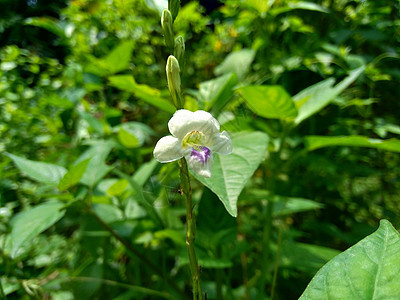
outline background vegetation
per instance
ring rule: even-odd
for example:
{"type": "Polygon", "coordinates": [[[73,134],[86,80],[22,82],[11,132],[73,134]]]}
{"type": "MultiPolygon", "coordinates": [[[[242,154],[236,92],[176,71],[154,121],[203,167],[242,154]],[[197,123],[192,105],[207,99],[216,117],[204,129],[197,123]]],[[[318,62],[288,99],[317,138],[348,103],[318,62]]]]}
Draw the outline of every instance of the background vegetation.
{"type": "MultiPolygon", "coordinates": [[[[263,133],[264,148],[253,148],[259,155],[255,173],[251,172],[237,203],[238,215],[234,219],[215,194],[194,179],[193,190],[198,214],[196,245],[200,263],[203,289],[209,299],[268,299],[272,291],[275,299],[295,299],[300,296],[313,276],[325,263],[375,230],[382,218],[399,228],[400,179],[399,102],[400,61],[398,55],[400,42],[399,5],[398,0],[318,0],[311,2],[288,0],[218,1],[184,1],[174,25],[175,32],[185,38],[186,50],[182,81],[187,110],[208,109],[233,136],[238,132],[263,133]],[[301,119],[288,122],[292,109],[274,112],[265,102],[269,99],[253,95],[255,85],[279,86],[279,99],[292,96],[298,108],[311,98],[317,99],[301,119]],[[347,140],[323,139],[323,137],[348,136],[347,140]]],[[[190,297],[190,280],[185,243],[184,202],[179,193],[178,169],[175,163],[161,165],[151,157],[156,141],[167,133],[167,123],[175,110],[170,101],[165,72],[165,63],[168,56],[160,26],[160,14],[167,1],[147,0],[89,0],[53,1],[0,1],[0,150],[5,155],[0,155],[0,294],[9,299],[149,299],[190,297]]]]}

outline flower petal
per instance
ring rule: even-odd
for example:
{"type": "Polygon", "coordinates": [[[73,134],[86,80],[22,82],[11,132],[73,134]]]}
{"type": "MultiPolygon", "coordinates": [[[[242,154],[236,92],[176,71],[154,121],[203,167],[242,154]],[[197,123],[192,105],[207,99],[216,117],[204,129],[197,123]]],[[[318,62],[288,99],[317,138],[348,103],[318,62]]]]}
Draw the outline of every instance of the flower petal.
{"type": "Polygon", "coordinates": [[[186,134],[192,131],[196,130],[202,132],[205,136],[209,135],[211,136],[219,132],[220,126],[217,120],[209,113],[205,111],[200,110],[193,112],[183,109],[182,109],[175,112],[175,113],[168,123],[169,130],[172,135],[182,140],[186,134]]]}
{"type": "Polygon", "coordinates": [[[232,142],[227,132],[225,131],[224,131],[220,133],[213,136],[213,140],[211,150],[217,153],[221,154],[226,155],[231,153],[233,149],[232,142]]]}
{"type": "Polygon", "coordinates": [[[193,171],[200,176],[207,178],[210,178],[211,176],[212,167],[213,163],[213,156],[211,150],[206,147],[201,147],[203,148],[199,151],[191,147],[191,151],[186,151],[185,156],[186,159],[188,163],[188,165],[191,169],[193,171]]]}
{"type": "Polygon", "coordinates": [[[183,157],[184,156],[183,151],[180,140],[172,136],[165,136],[158,141],[153,152],[153,154],[157,161],[162,162],[160,163],[165,163],[177,160],[183,157]]]}

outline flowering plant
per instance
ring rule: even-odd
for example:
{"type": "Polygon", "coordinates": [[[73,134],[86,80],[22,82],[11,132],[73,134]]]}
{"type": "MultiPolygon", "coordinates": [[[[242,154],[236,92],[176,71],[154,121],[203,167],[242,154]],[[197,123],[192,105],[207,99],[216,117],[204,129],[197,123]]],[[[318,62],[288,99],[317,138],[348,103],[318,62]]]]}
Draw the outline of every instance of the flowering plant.
{"type": "Polygon", "coordinates": [[[213,152],[225,155],[232,153],[232,141],[226,131],[220,132],[220,125],[216,119],[208,112],[200,110],[193,112],[182,109],[175,112],[175,113],[168,123],[169,130],[172,135],[166,136],[160,139],[157,143],[154,150],[154,156],[159,162],[164,163],[175,161],[183,157],[185,157],[189,167],[197,174],[207,178],[211,177],[212,166],[213,162],[213,152]]]}

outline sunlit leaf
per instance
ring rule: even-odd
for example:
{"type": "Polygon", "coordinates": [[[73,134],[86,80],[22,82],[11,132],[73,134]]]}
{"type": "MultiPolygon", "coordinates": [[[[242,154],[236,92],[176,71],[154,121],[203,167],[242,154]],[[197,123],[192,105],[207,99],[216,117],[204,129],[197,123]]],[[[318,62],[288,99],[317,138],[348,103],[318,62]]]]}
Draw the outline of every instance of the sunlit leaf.
{"type": "Polygon", "coordinates": [[[59,202],[48,202],[37,205],[33,208],[19,213],[12,218],[11,224],[12,232],[11,230],[12,245],[11,256],[15,257],[20,247],[31,240],[42,232],[47,229],[61,219],[65,213],[65,210],[62,210],[64,204],[59,202]]]}
{"type": "Polygon", "coordinates": [[[236,134],[232,137],[233,151],[230,155],[223,155],[215,154],[211,178],[206,178],[193,174],[193,175],[216,194],[222,202],[229,213],[236,218],[237,214],[237,201],[238,197],[245,185],[264,158],[269,139],[266,134],[259,132],[244,132],[236,134]]]}
{"type": "Polygon", "coordinates": [[[323,204],[322,204],[318,202],[307,199],[277,196],[277,198],[279,201],[275,203],[274,208],[274,214],[277,215],[286,215],[301,212],[318,209],[323,207],[323,204]]]}
{"type": "Polygon", "coordinates": [[[400,272],[400,235],[387,220],[382,220],[379,229],[344,252],[340,254],[327,263],[315,276],[307,287],[300,299],[306,300],[311,299],[339,299],[397,299],[400,294],[400,278],[398,275],[400,272]]]}
{"type": "Polygon", "coordinates": [[[57,165],[41,162],[29,160],[9,153],[4,154],[11,158],[19,169],[32,179],[42,183],[48,184],[52,184],[57,185],[61,179],[67,171],[65,168],[57,165]]]}
{"type": "Polygon", "coordinates": [[[280,7],[276,8],[270,10],[270,13],[275,16],[276,15],[290,11],[297,9],[313,11],[321,12],[325,13],[329,13],[329,9],[315,3],[305,1],[302,1],[298,2],[289,2],[287,6],[280,7]]]}
{"type": "Polygon", "coordinates": [[[292,268],[306,272],[315,272],[331,259],[342,252],[337,250],[317,245],[293,242],[287,242],[282,244],[281,249],[281,264],[283,267],[292,268]]]}
{"type": "Polygon", "coordinates": [[[237,77],[235,73],[230,73],[217,78],[201,83],[199,87],[199,94],[201,97],[201,102],[203,102],[205,106],[203,109],[207,111],[211,109],[216,112],[220,112],[221,110],[229,100],[232,95],[232,90],[234,86],[238,83],[237,77]]]}
{"type": "Polygon", "coordinates": [[[99,141],[94,144],[87,150],[78,158],[77,162],[80,162],[89,158],[89,162],[85,172],[80,181],[81,183],[86,185],[92,187],[110,171],[113,167],[105,165],[105,161],[109,153],[114,146],[114,141],[99,141]]]}
{"type": "Polygon", "coordinates": [[[222,63],[215,68],[214,73],[217,75],[221,75],[231,73],[236,73],[239,80],[242,80],[244,76],[248,72],[249,68],[255,57],[256,51],[252,49],[243,49],[238,51],[230,53],[224,60],[222,63]]]}
{"type": "Polygon", "coordinates": [[[137,84],[134,79],[132,75],[118,75],[109,77],[110,85],[117,88],[134,94],[138,98],[150,104],[167,112],[172,113],[176,111],[175,107],[167,100],[162,97],[160,91],[143,84],[137,84]]]}
{"type": "Polygon", "coordinates": [[[63,191],[76,184],[79,182],[86,170],[90,159],[87,159],[82,161],[71,167],[71,168],[61,179],[58,186],[61,191],[63,191]]]}
{"type": "Polygon", "coordinates": [[[110,53],[105,56],[101,58],[96,58],[92,56],[88,56],[90,61],[85,67],[85,71],[100,76],[106,76],[114,74],[124,70],[128,68],[132,54],[132,51],[135,43],[131,40],[129,41],[125,41],[116,46],[110,53]]]}
{"type": "Polygon", "coordinates": [[[318,112],[326,106],[336,97],[341,93],[351,84],[352,84],[363,71],[365,67],[361,67],[357,69],[352,71],[349,76],[342,80],[341,82],[334,86],[333,85],[335,81],[333,78],[330,78],[318,83],[311,86],[303,90],[299,93],[293,97],[293,99],[298,110],[298,115],[295,120],[295,124],[298,124],[318,112]]]}
{"type": "Polygon", "coordinates": [[[292,99],[288,93],[280,86],[268,86],[256,85],[254,86],[247,86],[237,89],[238,93],[242,96],[251,110],[258,115],[266,118],[281,119],[286,119],[293,118],[297,116],[297,110],[292,99]]]}
{"type": "Polygon", "coordinates": [[[389,139],[385,140],[369,138],[364,136],[359,136],[353,135],[351,136],[309,136],[305,137],[306,144],[306,148],[310,151],[325,147],[336,146],[345,146],[364,147],[373,148],[390,151],[396,152],[400,152],[400,140],[396,139],[389,139]]]}

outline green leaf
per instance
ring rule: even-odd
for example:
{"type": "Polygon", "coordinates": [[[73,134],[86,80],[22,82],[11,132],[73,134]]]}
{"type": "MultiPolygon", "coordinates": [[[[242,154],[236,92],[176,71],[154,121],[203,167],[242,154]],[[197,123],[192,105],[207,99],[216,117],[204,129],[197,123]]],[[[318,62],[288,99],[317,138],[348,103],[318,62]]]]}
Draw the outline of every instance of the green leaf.
{"type": "Polygon", "coordinates": [[[86,185],[92,187],[110,171],[112,167],[106,165],[105,161],[108,155],[114,146],[114,141],[99,141],[94,144],[87,150],[78,158],[77,163],[78,163],[89,158],[89,162],[85,172],[82,177],[80,181],[81,183],[86,185]]]}
{"type": "Polygon", "coordinates": [[[153,130],[145,124],[137,122],[127,122],[120,125],[114,127],[115,131],[118,131],[118,137],[121,144],[128,148],[134,148],[139,147],[143,145],[145,141],[149,136],[154,134],[153,130]]]}
{"type": "Polygon", "coordinates": [[[290,11],[297,9],[313,11],[321,12],[325,13],[329,13],[328,9],[315,3],[303,1],[299,1],[301,2],[289,2],[288,5],[289,6],[279,7],[271,10],[270,12],[273,16],[290,11]]]}
{"type": "Polygon", "coordinates": [[[344,252],[340,254],[326,264],[314,277],[304,292],[300,299],[306,300],[311,299],[386,299],[397,299],[400,294],[400,278],[398,275],[400,272],[400,235],[387,220],[382,220],[379,229],[344,252]]]}
{"type": "Polygon", "coordinates": [[[243,49],[238,51],[230,53],[223,61],[222,63],[215,68],[214,72],[217,76],[230,73],[236,73],[239,80],[242,80],[248,71],[255,57],[256,51],[252,49],[243,49]]]}
{"type": "Polygon", "coordinates": [[[255,85],[253,86],[247,86],[237,89],[238,93],[242,96],[251,110],[258,115],[265,118],[280,119],[284,119],[295,118],[297,115],[297,110],[292,99],[288,93],[280,86],[267,86],[255,85]]]}
{"type": "Polygon", "coordinates": [[[274,206],[274,215],[286,215],[301,212],[317,209],[324,207],[321,203],[307,199],[300,198],[296,198],[277,196],[280,202],[276,202],[274,206]]]}
{"type": "Polygon", "coordinates": [[[118,133],[118,138],[122,145],[128,148],[135,148],[139,146],[140,145],[139,142],[138,138],[134,135],[134,133],[122,127],[120,127],[120,129],[118,133]]]}
{"type": "Polygon", "coordinates": [[[132,180],[137,183],[138,186],[142,187],[145,183],[150,177],[152,173],[158,164],[157,160],[153,159],[152,160],[146,163],[142,164],[134,174],[132,177],[132,180]]]}
{"type": "Polygon", "coordinates": [[[217,195],[224,205],[226,210],[233,216],[237,217],[237,200],[247,181],[248,181],[264,158],[265,153],[267,149],[269,138],[266,134],[259,132],[242,132],[232,136],[233,152],[228,155],[220,155],[216,154],[214,157],[214,163],[211,178],[206,178],[193,174],[197,179],[210,189],[217,195]]]}
{"type": "Polygon", "coordinates": [[[114,205],[96,203],[98,204],[93,204],[93,209],[98,216],[105,222],[109,224],[123,219],[123,215],[120,209],[118,208],[114,205]]]}
{"type": "Polygon", "coordinates": [[[86,112],[80,111],[79,114],[83,120],[85,120],[92,129],[96,132],[102,135],[104,134],[104,127],[102,123],[96,118],[91,114],[86,112]]]}
{"type": "Polygon", "coordinates": [[[49,202],[40,204],[29,210],[18,213],[11,221],[11,226],[12,230],[11,233],[12,245],[11,256],[15,257],[20,247],[54,224],[64,216],[66,210],[62,210],[65,204],[57,202],[49,202]]]}
{"type": "Polygon", "coordinates": [[[293,268],[305,272],[312,272],[314,273],[326,263],[337,255],[341,253],[339,250],[329,248],[316,245],[302,243],[292,242],[286,242],[281,247],[282,251],[281,256],[281,265],[284,267],[293,268]]]}
{"type": "Polygon", "coordinates": [[[344,146],[367,147],[396,152],[400,152],[400,140],[396,139],[389,139],[385,140],[379,139],[374,139],[363,136],[351,135],[353,136],[309,136],[305,137],[306,149],[310,151],[325,147],[334,146],[344,146]]]}
{"type": "Polygon", "coordinates": [[[173,114],[176,110],[174,106],[169,101],[162,97],[160,91],[143,84],[137,84],[132,75],[116,75],[116,76],[112,76],[108,78],[111,86],[118,88],[118,89],[132,93],[138,98],[160,109],[173,114]]]}
{"type": "Polygon", "coordinates": [[[28,18],[23,22],[25,26],[26,25],[34,26],[42,28],[54,34],[63,39],[63,41],[67,38],[65,34],[64,30],[57,22],[58,20],[54,18],[46,17],[31,17],[33,18],[28,18]]]}
{"type": "Polygon", "coordinates": [[[86,170],[90,159],[87,159],[82,161],[71,167],[71,169],[63,176],[58,185],[58,188],[62,191],[63,191],[75,185],[79,182],[86,170]]]}
{"type": "Polygon", "coordinates": [[[333,87],[335,80],[332,78],[327,79],[311,86],[303,90],[299,93],[293,97],[293,99],[298,110],[298,115],[295,120],[296,125],[323,109],[326,106],[336,97],[341,93],[351,84],[352,84],[363,71],[365,67],[361,67],[357,69],[352,71],[349,76],[333,87]]]}
{"type": "Polygon", "coordinates": [[[5,155],[12,159],[18,168],[28,176],[32,179],[45,184],[57,185],[61,179],[67,171],[65,168],[57,165],[46,163],[29,160],[9,153],[5,153],[5,155]]]}
{"type": "Polygon", "coordinates": [[[204,104],[204,110],[208,111],[212,108],[213,111],[219,113],[229,100],[232,95],[232,90],[234,86],[239,82],[235,73],[230,73],[214,79],[201,83],[199,87],[199,93],[201,100],[204,104]]]}
{"type": "Polygon", "coordinates": [[[134,45],[134,41],[130,40],[121,43],[117,46],[107,55],[101,58],[96,58],[92,56],[88,56],[90,63],[85,67],[85,71],[99,76],[106,76],[114,74],[124,70],[128,69],[134,45]]]}

